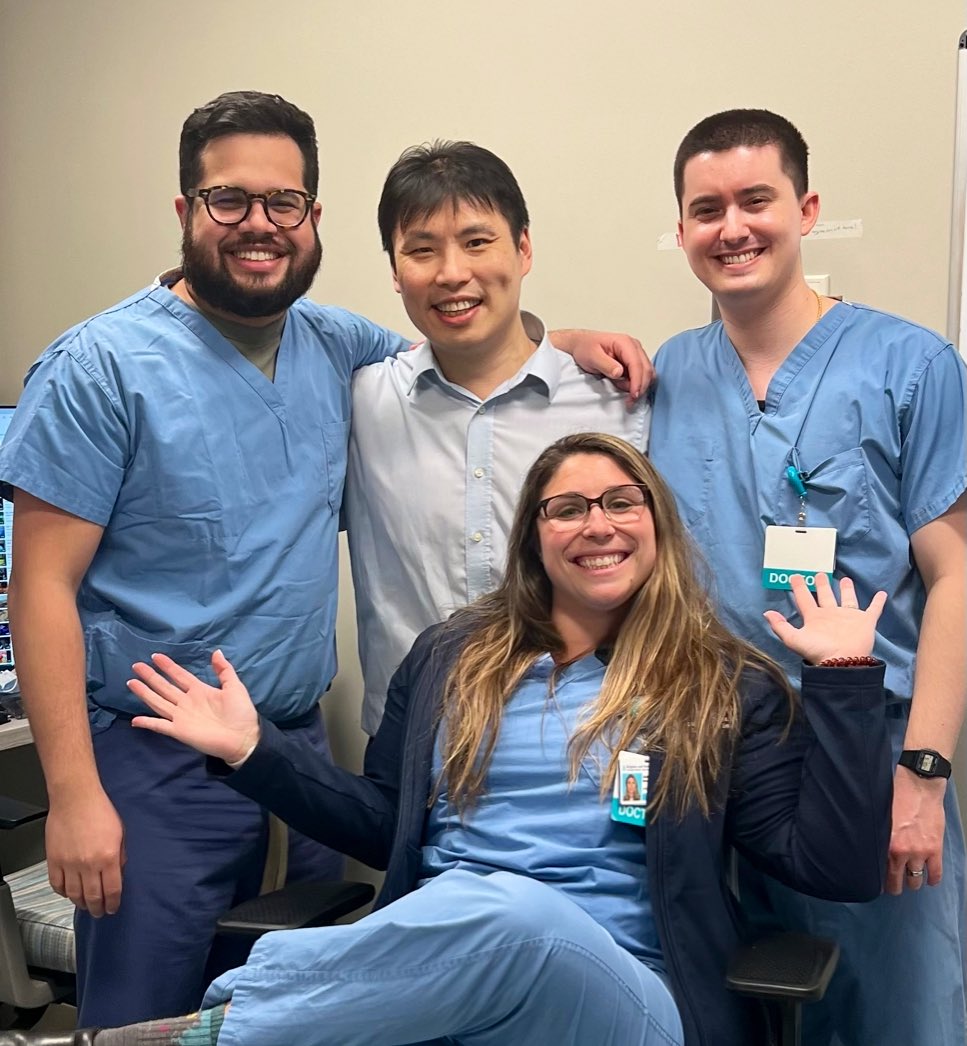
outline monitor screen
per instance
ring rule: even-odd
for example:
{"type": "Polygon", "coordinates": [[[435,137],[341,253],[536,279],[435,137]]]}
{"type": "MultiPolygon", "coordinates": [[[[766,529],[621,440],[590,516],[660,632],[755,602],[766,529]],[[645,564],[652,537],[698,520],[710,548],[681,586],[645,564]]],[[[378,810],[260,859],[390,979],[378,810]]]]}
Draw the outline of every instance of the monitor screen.
{"type": "MultiPolygon", "coordinates": [[[[14,663],[11,642],[7,606],[7,591],[12,549],[13,504],[3,499],[0,515],[0,669],[12,667],[14,663]]],[[[14,412],[14,406],[0,406],[0,442],[2,442],[14,412]]]]}

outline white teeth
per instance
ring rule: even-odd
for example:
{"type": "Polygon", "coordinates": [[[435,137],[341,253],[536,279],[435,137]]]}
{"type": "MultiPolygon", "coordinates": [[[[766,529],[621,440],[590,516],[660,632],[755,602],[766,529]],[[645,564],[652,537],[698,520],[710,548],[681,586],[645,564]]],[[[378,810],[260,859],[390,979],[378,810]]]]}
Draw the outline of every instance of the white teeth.
{"type": "Polygon", "coordinates": [[[451,314],[467,311],[475,307],[479,304],[479,300],[467,300],[463,301],[438,303],[435,307],[438,311],[451,314]]]}
{"type": "Polygon", "coordinates": [[[274,252],[255,250],[249,250],[247,251],[238,251],[234,252],[236,257],[243,260],[260,261],[267,261],[274,260],[277,256],[274,252]]]}
{"type": "Polygon", "coordinates": [[[580,557],[576,561],[581,567],[591,569],[600,569],[615,565],[626,559],[626,553],[614,553],[609,555],[580,557]]]}
{"type": "Polygon", "coordinates": [[[758,250],[752,250],[741,254],[729,255],[724,255],[720,256],[720,260],[726,264],[741,264],[752,260],[761,252],[758,250]]]}

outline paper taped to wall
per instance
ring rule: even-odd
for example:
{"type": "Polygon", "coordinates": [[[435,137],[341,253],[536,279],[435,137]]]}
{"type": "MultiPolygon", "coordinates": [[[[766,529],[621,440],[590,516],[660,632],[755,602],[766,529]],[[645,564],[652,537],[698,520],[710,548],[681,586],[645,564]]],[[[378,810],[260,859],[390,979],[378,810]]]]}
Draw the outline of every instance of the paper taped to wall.
{"type": "Polygon", "coordinates": [[[819,221],[805,238],[810,239],[858,238],[863,236],[863,225],[862,218],[836,221],[819,221]]]}

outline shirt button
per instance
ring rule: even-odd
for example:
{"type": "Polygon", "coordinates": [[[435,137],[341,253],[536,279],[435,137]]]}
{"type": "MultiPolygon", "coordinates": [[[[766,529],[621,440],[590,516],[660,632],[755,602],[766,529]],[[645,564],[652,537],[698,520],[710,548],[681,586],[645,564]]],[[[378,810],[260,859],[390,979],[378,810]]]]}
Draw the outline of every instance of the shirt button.
{"type": "Polygon", "coordinates": [[[481,532],[477,531],[472,536],[472,542],[478,543],[483,540],[483,536],[481,532]]]}
{"type": "Polygon", "coordinates": [[[477,414],[482,415],[486,413],[486,407],[481,405],[478,409],[477,414]]]}
{"type": "Polygon", "coordinates": [[[475,478],[482,478],[485,473],[483,468],[479,467],[474,469],[473,474],[475,478]]]}

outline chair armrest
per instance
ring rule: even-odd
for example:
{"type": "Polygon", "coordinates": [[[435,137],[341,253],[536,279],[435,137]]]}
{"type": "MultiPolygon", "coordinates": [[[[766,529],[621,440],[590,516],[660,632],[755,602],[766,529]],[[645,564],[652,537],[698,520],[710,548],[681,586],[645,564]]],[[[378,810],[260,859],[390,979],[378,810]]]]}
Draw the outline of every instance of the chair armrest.
{"type": "Polygon", "coordinates": [[[0,795],[0,830],[10,830],[43,817],[47,815],[47,809],[42,807],[5,796],[0,795]]]}
{"type": "Polygon", "coordinates": [[[730,962],[726,978],[728,987],[734,991],[755,997],[772,999],[783,998],[798,1002],[815,1001],[822,998],[838,962],[839,948],[835,942],[799,933],[778,933],[757,940],[737,951],[730,962]]]}
{"type": "Polygon", "coordinates": [[[256,937],[270,931],[326,925],[366,904],[373,898],[375,891],[371,884],[354,882],[303,882],[293,884],[242,903],[223,915],[217,922],[216,932],[256,937]]]}

